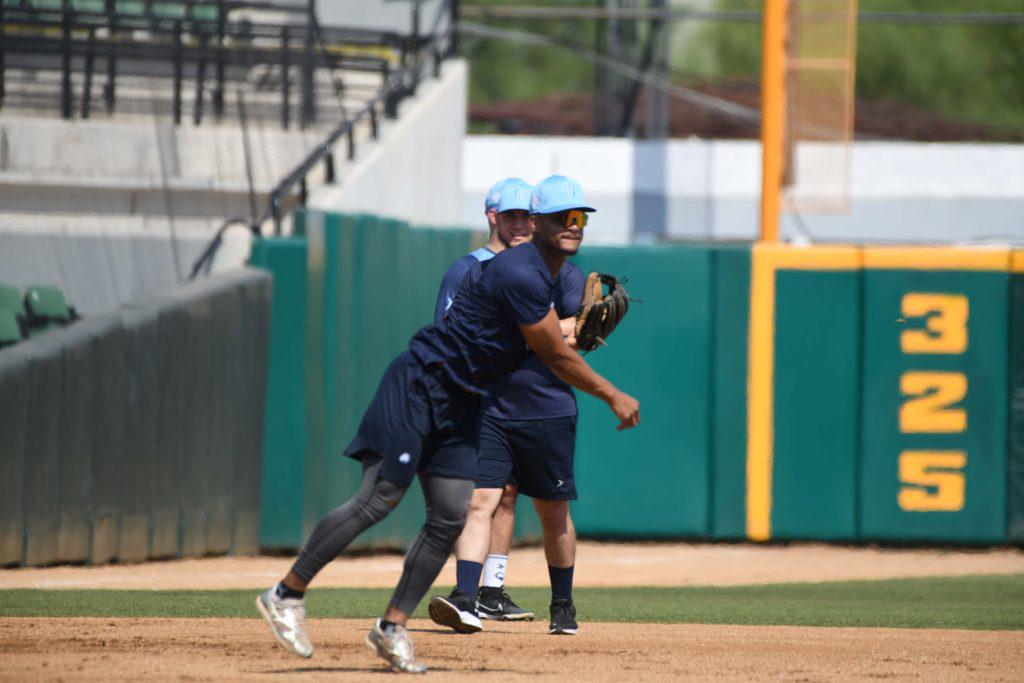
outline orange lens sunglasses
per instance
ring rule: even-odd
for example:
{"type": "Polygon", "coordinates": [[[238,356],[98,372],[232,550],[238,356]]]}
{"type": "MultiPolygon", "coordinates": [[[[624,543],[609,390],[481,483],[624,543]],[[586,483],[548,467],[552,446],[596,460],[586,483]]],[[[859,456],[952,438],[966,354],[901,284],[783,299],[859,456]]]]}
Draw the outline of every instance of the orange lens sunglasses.
{"type": "Polygon", "coordinates": [[[578,209],[561,212],[560,217],[562,222],[566,228],[577,226],[582,229],[587,225],[588,219],[588,213],[578,209]]]}

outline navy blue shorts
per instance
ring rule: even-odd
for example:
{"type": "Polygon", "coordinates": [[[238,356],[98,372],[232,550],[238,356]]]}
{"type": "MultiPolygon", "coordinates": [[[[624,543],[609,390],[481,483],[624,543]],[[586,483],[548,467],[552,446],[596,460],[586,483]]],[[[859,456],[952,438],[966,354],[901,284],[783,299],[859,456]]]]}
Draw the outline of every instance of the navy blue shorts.
{"type": "Polygon", "coordinates": [[[464,390],[451,380],[440,365],[425,367],[407,350],[394,360],[384,374],[374,397],[364,414],[356,436],[344,451],[345,455],[358,459],[368,450],[382,457],[379,477],[407,488],[418,471],[427,475],[476,480],[479,439],[480,397],[464,390]]]}
{"type": "Polygon", "coordinates": [[[574,456],[576,436],[577,416],[530,420],[506,420],[485,414],[481,418],[479,472],[476,488],[503,488],[507,483],[516,486],[521,493],[543,500],[575,500],[577,496],[574,478],[574,456]]]}

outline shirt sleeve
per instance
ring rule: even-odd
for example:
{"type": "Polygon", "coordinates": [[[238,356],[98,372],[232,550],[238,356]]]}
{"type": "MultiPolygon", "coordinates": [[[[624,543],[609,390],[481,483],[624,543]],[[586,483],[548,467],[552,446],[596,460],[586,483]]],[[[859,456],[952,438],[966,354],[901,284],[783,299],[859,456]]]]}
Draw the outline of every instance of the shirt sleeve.
{"type": "Polygon", "coordinates": [[[533,324],[544,318],[552,307],[552,284],[551,279],[535,267],[529,266],[505,267],[501,269],[495,282],[495,294],[506,314],[517,324],[533,324]]]}
{"type": "Polygon", "coordinates": [[[448,308],[451,306],[460,283],[469,269],[463,257],[452,264],[442,279],[435,307],[434,316],[434,322],[437,322],[444,318],[448,308]]]}
{"type": "Polygon", "coordinates": [[[559,319],[563,319],[575,316],[578,312],[581,305],[585,284],[585,278],[579,268],[568,262],[566,267],[560,274],[560,290],[556,298],[556,309],[559,319]]]}

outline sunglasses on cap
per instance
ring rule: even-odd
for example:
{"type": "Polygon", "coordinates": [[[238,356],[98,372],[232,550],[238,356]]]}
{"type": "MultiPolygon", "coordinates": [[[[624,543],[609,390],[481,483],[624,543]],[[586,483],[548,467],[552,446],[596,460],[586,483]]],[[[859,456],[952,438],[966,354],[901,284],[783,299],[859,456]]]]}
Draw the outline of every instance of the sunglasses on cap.
{"type": "Polygon", "coordinates": [[[587,225],[588,219],[588,214],[582,210],[576,209],[556,213],[552,217],[555,222],[564,225],[567,229],[576,226],[582,229],[587,225]]]}

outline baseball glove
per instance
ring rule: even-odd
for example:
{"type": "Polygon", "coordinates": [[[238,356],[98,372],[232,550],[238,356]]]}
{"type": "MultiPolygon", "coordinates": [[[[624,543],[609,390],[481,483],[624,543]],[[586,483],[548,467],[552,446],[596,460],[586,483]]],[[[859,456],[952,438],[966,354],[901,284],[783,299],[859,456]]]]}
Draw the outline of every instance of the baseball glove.
{"type": "Polygon", "coordinates": [[[629,295],[616,277],[607,274],[591,272],[586,279],[581,307],[576,317],[575,335],[577,349],[588,352],[606,344],[605,341],[625,316],[629,308],[629,295]],[[604,286],[608,286],[608,293],[604,294],[604,286]]]}

